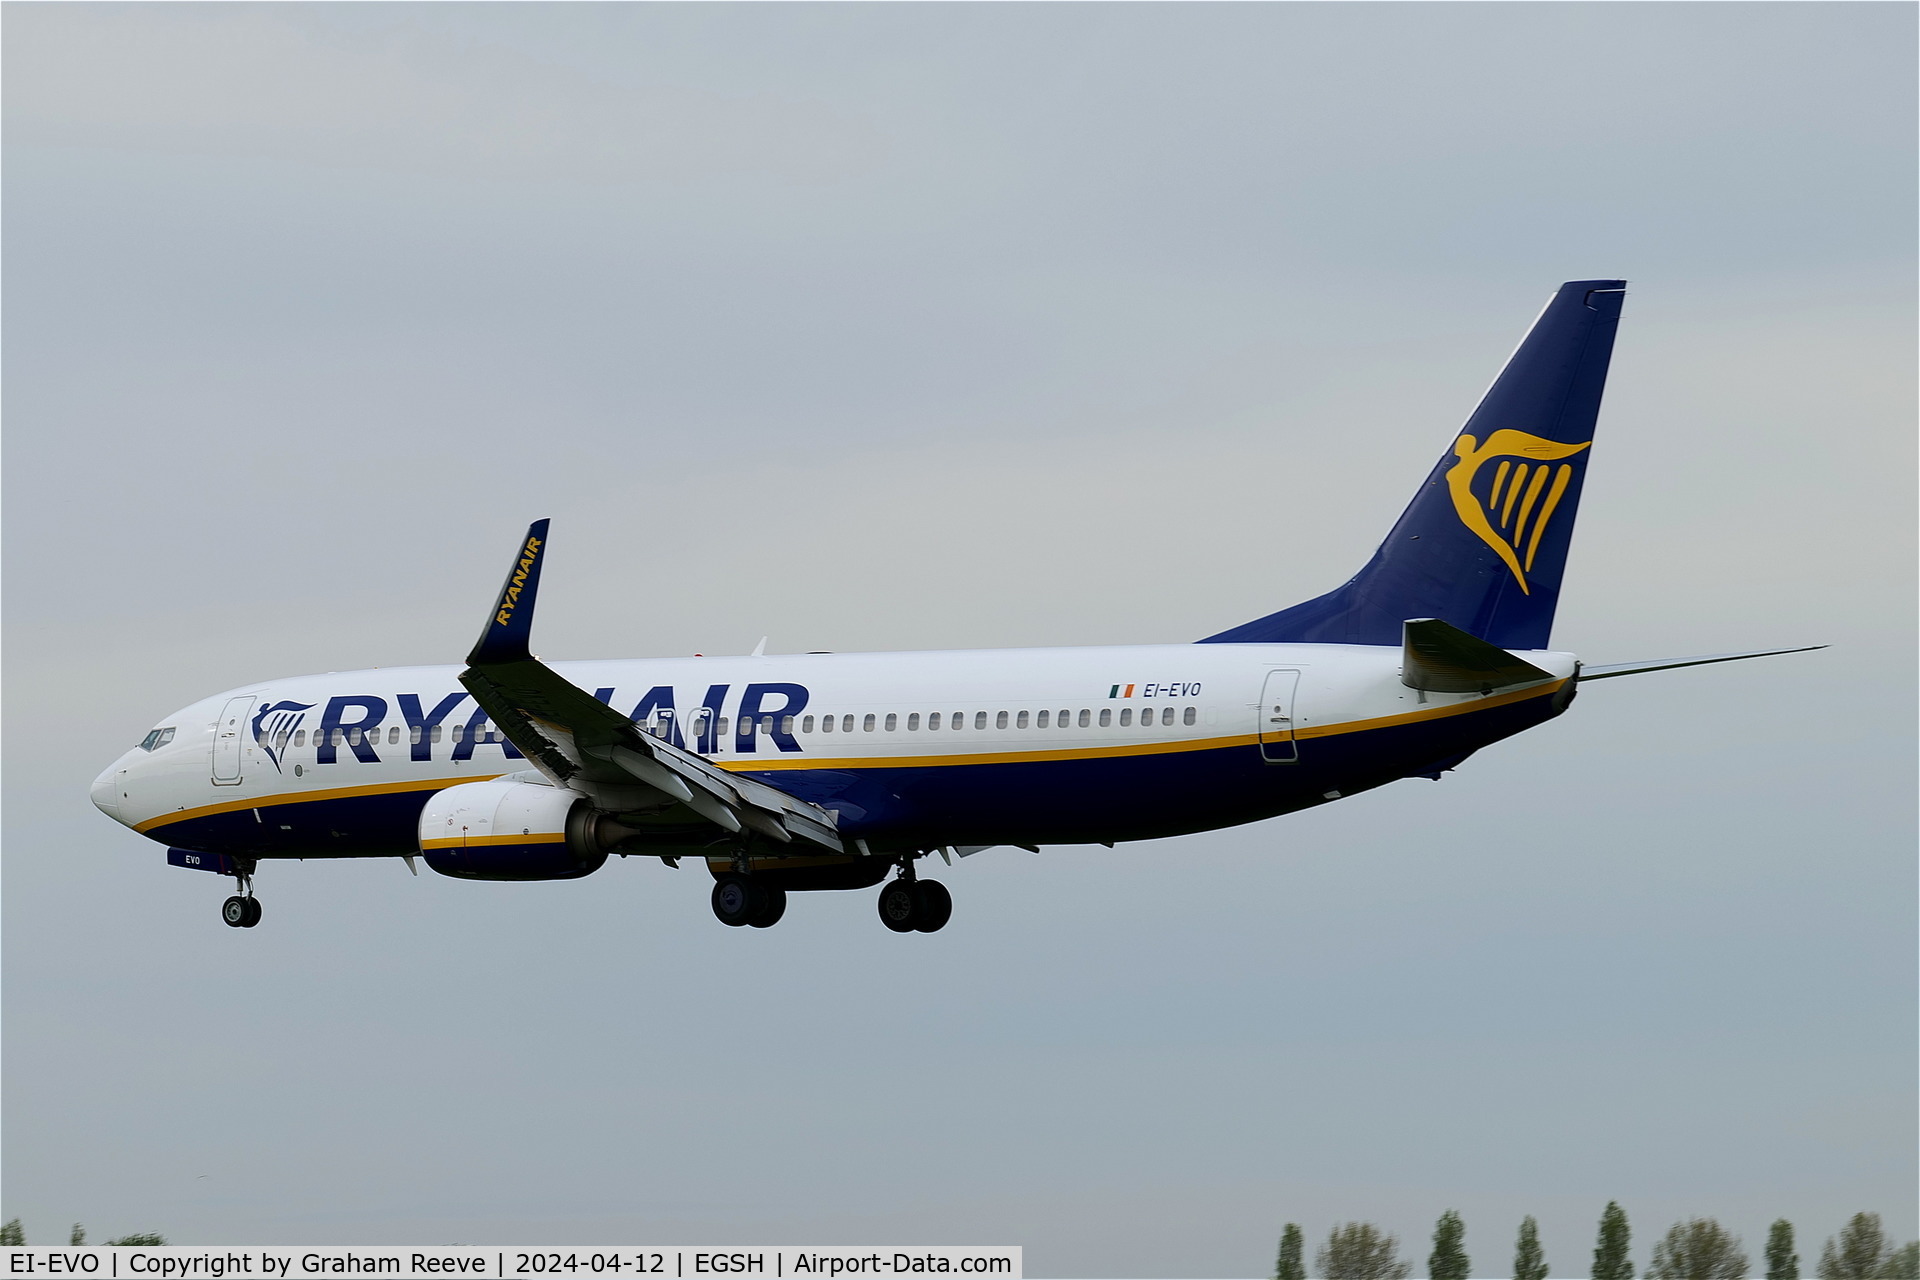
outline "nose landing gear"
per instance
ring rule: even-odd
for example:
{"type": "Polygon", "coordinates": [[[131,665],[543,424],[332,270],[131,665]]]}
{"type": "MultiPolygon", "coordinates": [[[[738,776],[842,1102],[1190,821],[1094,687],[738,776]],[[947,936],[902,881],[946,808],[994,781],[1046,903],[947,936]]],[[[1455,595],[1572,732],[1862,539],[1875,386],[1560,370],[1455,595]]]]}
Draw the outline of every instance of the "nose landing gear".
{"type": "Polygon", "coordinates": [[[224,901],[222,908],[222,918],[229,927],[242,928],[253,928],[260,922],[262,912],[260,902],[253,895],[252,884],[254,864],[251,860],[236,860],[237,866],[235,877],[237,893],[224,901]]]}

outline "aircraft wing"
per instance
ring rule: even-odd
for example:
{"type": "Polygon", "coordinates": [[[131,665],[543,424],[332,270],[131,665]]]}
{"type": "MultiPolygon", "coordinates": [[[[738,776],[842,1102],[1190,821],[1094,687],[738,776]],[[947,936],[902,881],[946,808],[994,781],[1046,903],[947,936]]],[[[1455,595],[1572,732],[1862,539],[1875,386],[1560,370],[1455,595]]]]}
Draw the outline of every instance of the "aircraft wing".
{"type": "Polygon", "coordinates": [[[1822,649],[1829,646],[1818,645],[1762,651],[1755,651],[1598,665],[1583,665],[1575,676],[1578,682],[1644,673],[1653,671],[1708,664],[1822,649]]]}
{"type": "Polygon", "coordinates": [[[636,790],[655,808],[666,798],[728,832],[753,831],[785,844],[797,838],[844,853],[834,813],[769,785],[730,774],[697,755],[642,732],[632,721],[559,675],[531,654],[527,642],[549,521],[541,520],[531,526],[496,606],[459,679],[509,741],[554,783],[584,790],[611,809],[635,808],[636,790]]]}

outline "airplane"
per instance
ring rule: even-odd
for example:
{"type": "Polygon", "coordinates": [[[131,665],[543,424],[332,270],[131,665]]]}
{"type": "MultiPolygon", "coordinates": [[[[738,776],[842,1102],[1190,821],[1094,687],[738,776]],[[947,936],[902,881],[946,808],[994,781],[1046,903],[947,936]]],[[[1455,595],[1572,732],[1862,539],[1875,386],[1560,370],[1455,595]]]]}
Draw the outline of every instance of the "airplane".
{"type": "Polygon", "coordinates": [[[221,692],[168,715],[93,782],[92,801],[114,820],[167,847],[169,864],[234,878],[221,915],[230,927],[253,928],[262,918],[252,879],[262,860],[392,856],[458,879],[513,882],[583,878],[615,856],[702,860],[713,877],[712,911],[724,925],[766,928],[782,919],[791,892],[879,888],[878,915],[892,932],[938,932],[952,916],[952,895],[917,868],[936,853],[946,865],[984,849],[1155,840],[1268,819],[1413,778],[1438,779],[1484,747],[1562,715],[1586,681],[1821,648],[1810,646],[1591,666],[1548,643],[1626,286],[1623,280],[1578,280],[1560,286],[1370,560],[1346,583],[1323,595],[1186,644],[930,652],[765,654],[545,663],[528,647],[550,521],[531,524],[464,666],[388,668],[271,680],[221,692]]]}

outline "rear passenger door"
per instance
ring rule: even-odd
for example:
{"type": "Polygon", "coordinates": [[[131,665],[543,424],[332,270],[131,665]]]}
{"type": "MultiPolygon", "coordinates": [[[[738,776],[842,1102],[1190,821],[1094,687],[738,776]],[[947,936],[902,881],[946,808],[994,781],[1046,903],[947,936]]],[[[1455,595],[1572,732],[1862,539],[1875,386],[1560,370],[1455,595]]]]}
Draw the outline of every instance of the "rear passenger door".
{"type": "Polygon", "coordinates": [[[1295,763],[1298,759],[1294,730],[1295,697],[1300,673],[1296,670],[1273,670],[1267,674],[1259,709],[1258,730],[1262,756],[1267,763],[1295,763]]]}

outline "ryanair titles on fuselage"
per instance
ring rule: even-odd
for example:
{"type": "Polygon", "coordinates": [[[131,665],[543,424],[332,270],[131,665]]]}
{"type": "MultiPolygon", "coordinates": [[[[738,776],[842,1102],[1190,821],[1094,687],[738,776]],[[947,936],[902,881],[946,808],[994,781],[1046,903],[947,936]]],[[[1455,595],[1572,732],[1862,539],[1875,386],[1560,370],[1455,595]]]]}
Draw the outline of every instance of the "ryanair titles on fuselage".
{"type": "MultiPolygon", "coordinates": [[[[512,744],[490,733],[490,719],[463,689],[433,699],[418,693],[334,695],[328,698],[311,727],[316,766],[339,763],[344,754],[364,763],[380,762],[380,731],[400,726],[402,739],[388,749],[407,748],[413,761],[429,761],[443,742],[454,761],[471,760],[477,746],[498,746],[510,760],[525,758],[512,744]]],[[[710,683],[697,697],[680,695],[672,685],[654,685],[627,711],[630,719],[649,728],[675,746],[708,755],[723,749],[742,755],[759,753],[763,740],[771,751],[798,753],[805,749],[794,733],[798,717],[806,711],[813,696],[806,685],[788,681],[747,682],[736,694],[732,683],[710,683]]],[[[251,736],[277,768],[298,733],[303,746],[312,704],[274,701],[252,717],[251,736]]],[[[1127,700],[1147,701],[1198,697],[1204,685],[1198,681],[1112,684],[1096,701],[1127,700]]],[[[592,691],[599,702],[616,705],[617,687],[603,686],[592,691]]]]}

